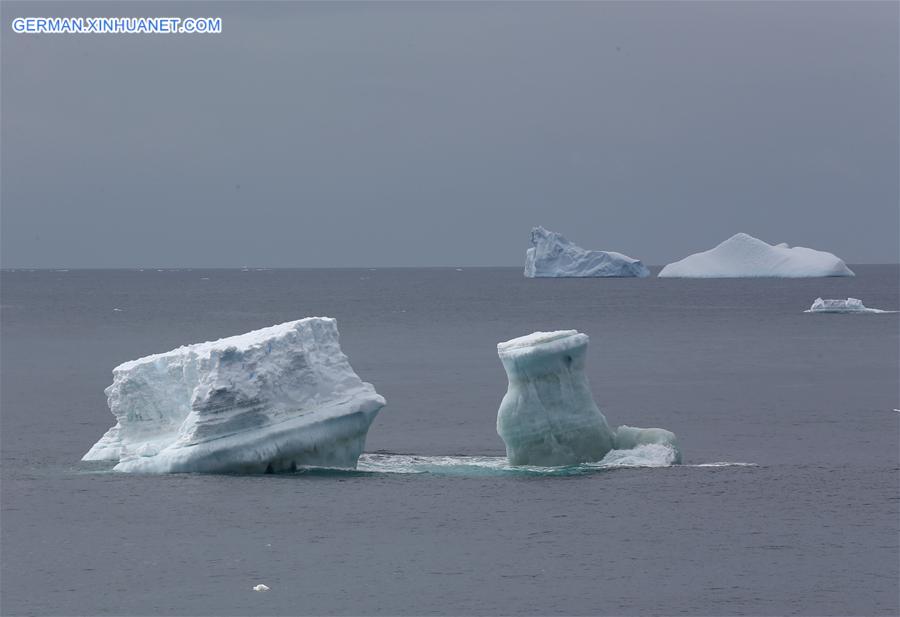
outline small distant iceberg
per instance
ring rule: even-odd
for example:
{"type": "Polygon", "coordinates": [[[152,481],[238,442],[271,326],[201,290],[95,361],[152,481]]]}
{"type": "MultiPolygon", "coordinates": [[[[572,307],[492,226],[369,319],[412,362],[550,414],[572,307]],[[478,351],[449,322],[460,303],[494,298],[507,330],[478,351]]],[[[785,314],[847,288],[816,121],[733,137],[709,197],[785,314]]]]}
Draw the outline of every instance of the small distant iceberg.
{"type": "Polygon", "coordinates": [[[774,246],[744,233],[738,233],[712,249],[691,255],[679,261],[666,265],[657,276],[664,278],[741,278],[770,277],[791,278],[856,276],[841,259],[830,253],[803,247],[789,247],[785,242],[774,246]]]}
{"type": "Polygon", "coordinates": [[[588,336],[575,330],[537,332],[498,344],[498,353],[508,377],[508,389],[498,410],[497,429],[506,446],[508,462],[513,465],[546,466],[565,466],[602,461],[617,466],[644,466],[648,460],[656,462],[655,466],[681,463],[681,455],[675,434],[665,429],[622,426],[613,431],[593,400],[584,370],[588,336]]]}
{"type": "Polygon", "coordinates": [[[532,247],[527,249],[524,275],[529,278],[546,277],[646,277],[651,273],[641,261],[617,252],[584,249],[576,245],[560,234],[539,226],[532,229],[531,236],[532,247]]]}
{"type": "Polygon", "coordinates": [[[205,472],[210,473],[254,473],[292,471],[300,467],[356,468],[370,425],[385,402],[371,384],[361,381],[340,349],[336,320],[324,317],[310,317],[215,341],[195,344],[121,364],[113,370],[113,383],[105,391],[116,422],[82,459],[87,461],[102,460],[116,461],[115,471],[149,473],[205,472]]]}
{"type": "Polygon", "coordinates": [[[894,313],[896,311],[867,308],[860,299],[849,297],[846,299],[824,299],[820,297],[815,300],[809,309],[803,312],[810,313],[845,313],[868,314],[894,313]]]}

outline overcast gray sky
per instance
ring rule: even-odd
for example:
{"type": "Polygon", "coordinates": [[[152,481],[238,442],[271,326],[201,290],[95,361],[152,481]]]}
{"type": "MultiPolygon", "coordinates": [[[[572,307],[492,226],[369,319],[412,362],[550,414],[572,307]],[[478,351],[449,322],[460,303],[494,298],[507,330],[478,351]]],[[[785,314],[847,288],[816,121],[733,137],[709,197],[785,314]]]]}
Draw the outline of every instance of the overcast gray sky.
{"type": "Polygon", "coordinates": [[[362,3],[26,3],[2,3],[2,266],[7,267],[522,265],[531,226],[542,224],[589,248],[620,251],[657,265],[712,246],[739,230],[768,240],[828,250],[852,263],[898,261],[900,225],[898,182],[898,2],[762,3],[362,3]],[[14,16],[222,16],[221,35],[16,35],[9,28],[14,16]]]}

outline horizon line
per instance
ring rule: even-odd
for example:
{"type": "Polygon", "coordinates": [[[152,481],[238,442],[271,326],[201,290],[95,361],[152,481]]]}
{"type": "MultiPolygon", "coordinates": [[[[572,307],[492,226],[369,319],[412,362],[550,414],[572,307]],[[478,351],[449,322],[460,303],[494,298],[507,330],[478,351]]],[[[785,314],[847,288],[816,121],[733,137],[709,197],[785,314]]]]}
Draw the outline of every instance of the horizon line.
{"type": "MultiPolygon", "coordinates": [[[[12,267],[0,266],[0,272],[25,271],[49,271],[53,272],[72,271],[105,270],[128,271],[175,271],[208,270],[266,271],[281,270],[366,270],[389,269],[461,269],[524,268],[520,265],[438,265],[416,266],[394,265],[364,266],[359,265],[351,266],[253,266],[247,265],[235,266],[231,265],[223,266],[166,266],[155,265],[151,266],[16,266],[12,267]]],[[[895,262],[859,262],[845,263],[849,266],[900,266],[900,261],[895,262]]],[[[647,268],[662,268],[669,264],[647,264],[647,268]]]]}

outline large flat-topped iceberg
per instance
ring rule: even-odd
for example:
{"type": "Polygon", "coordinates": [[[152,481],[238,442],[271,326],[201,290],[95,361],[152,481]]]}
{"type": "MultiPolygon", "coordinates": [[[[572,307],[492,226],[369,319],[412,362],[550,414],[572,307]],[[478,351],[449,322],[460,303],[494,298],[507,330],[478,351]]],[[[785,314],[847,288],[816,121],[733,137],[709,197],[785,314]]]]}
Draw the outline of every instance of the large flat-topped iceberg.
{"type": "Polygon", "coordinates": [[[841,259],[830,253],[802,247],[790,247],[785,243],[772,245],[744,233],[738,233],[712,249],[691,255],[679,261],[666,265],[657,276],[677,278],[731,278],[772,277],[793,278],[855,276],[841,259]]]}
{"type": "Polygon", "coordinates": [[[582,249],[557,232],[549,231],[540,226],[533,228],[531,235],[532,247],[526,250],[525,276],[531,278],[540,277],[649,277],[649,270],[638,260],[617,252],[582,249]]]}
{"type": "Polygon", "coordinates": [[[827,299],[817,298],[806,312],[811,313],[845,313],[872,314],[891,313],[895,311],[877,309],[866,307],[861,300],[855,298],[839,299],[827,299]]]}
{"type": "Polygon", "coordinates": [[[156,473],[199,472],[261,473],[291,470],[304,466],[354,468],[362,451],[369,426],[385,402],[371,384],[361,381],[340,349],[338,330],[334,318],[310,317],[211,342],[200,343],[127,362],[113,369],[114,383],[106,389],[109,406],[118,421],[86,454],[82,460],[116,460],[116,471],[156,473]]]}
{"type": "Polygon", "coordinates": [[[508,389],[498,410],[497,431],[505,443],[509,462],[514,465],[557,466],[599,461],[613,450],[625,450],[653,444],[669,448],[672,462],[680,462],[680,454],[674,434],[663,429],[645,429],[623,426],[613,431],[594,402],[584,370],[588,336],[575,330],[538,332],[498,344],[498,353],[508,377],[508,389]]]}

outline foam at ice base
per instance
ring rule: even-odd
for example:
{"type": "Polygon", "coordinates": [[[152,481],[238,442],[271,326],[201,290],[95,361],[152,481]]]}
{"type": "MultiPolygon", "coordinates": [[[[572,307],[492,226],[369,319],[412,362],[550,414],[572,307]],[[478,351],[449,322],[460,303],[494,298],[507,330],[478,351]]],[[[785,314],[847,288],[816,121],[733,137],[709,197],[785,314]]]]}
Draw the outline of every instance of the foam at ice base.
{"type": "Polygon", "coordinates": [[[839,299],[827,299],[817,298],[806,312],[809,313],[859,313],[870,314],[891,313],[896,311],[889,311],[865,307],[861,300],[855,298],[839,299]]]}
{"type": "Polygon", "coordinates": [[[525,277],[649,277],[649,270],[638,260],[617,252],[582,249],[558,233],[547,230],[540,226],[533,228],[531,235],[532,247],[526,250],[525,277]]]}
{"type": "Polygon", "coordinates": [[[498,354],[508,376],[508,389],[498,410],[497,430],[506,445],[508,461],[513,465],[558,466],[601,461],[609,452],[661,445],[670,449],[672,462],[680,462],[681,457],[674,434],[663,429],[642,429],[623,425],[613,432],[594,402],[584,370],[588,336],[575,330],[538,332],[498,344],[498,354]]]}
{"type": "Polygon", "coordinates": [[[604,468],[627,467],[665,467],[681,463],[681,455],[677,448],[671,445],[655,444],[643,444],[625,449],[615,449],[606,454],[598,465],[604,468]]]}
{"type": "Polygon", "coordinates": [[[361,381],[340,349],[338,331],[334,318],[311,317],[211,342],[201,343],[127,362],[113,369],[114,383],[106,389],[109,406],[118,421],[86,454],[82,460],[116,460],[116,471],[157,473],[196,472],[256,473],[290,470],[300,466],[354,467],[362,451],[369,426],[385,402],[372,385],[361,381]]]}
{"type": "Polygon", "coordinates": [[[791,248],[785,243],[772,245],[744,233],[738,233],[710,250],[691,255],[679,261],[666,265],[659,273],[658,277],[687,278],[730,278],[779,277],[786,278],[855,276],[841,259],[830,253],[802,247],[791,248]]]}

